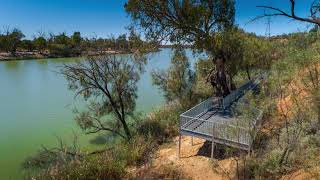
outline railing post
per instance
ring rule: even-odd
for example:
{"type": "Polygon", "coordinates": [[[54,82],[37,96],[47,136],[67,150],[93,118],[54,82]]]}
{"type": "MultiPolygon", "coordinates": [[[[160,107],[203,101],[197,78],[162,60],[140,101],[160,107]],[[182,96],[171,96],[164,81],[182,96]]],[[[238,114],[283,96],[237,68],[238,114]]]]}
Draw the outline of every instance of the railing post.
{"type": "Polygon", "coordinates": [[[193,140],[193,136],[191,136],[191,145],[193,146],[194,145],[193,140]]]}
{"type": "Polygon", "coordinates": [[[213,126],[212,131],[212,141],[211,154],[211,159],[213,159],[214,150],[215,146],[214,137],[214,123],[213,125],[212,128],[213,126]]]}
{"type": "Polygon", "coordinates": [[[182,117],[181,116],[180,114],[179,123],[179,145],[178,154],[178,158],[180,158],[181,144],[181,127],[182,129],[181,125],[182,127],[181,118],[184,118],[182,117]]]}
{"type": "Polygon", "coordinates": [[[179,146],[178,155],[180,159],[181,155],[180,157],[181,151],[181,132],[179,135],[179,146]]]}

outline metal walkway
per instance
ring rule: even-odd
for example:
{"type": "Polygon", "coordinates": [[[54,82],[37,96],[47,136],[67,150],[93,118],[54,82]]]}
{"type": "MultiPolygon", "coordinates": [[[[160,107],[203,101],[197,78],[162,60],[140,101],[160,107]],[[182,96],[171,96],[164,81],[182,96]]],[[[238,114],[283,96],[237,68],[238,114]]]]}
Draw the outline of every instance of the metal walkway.
{"type": "Polygon", "coordinates": [[[184,135],[201,138],[212,142],[213,147],[215,143],[222,144],[250,151],[251,146],[253,139],[252,131],[256,126],[262,117],[262,111],[255,108],[250,108],[250,112],[252,115],[248,121],[240,121],[238,117],[234,115],[233,110],[237,104],[247,91],[257,89],[258,85],[266,76],[260,76],[246,83],[222,99],[218,99],[210,98],[182,114],[180,116],[180,125],[179,148],[179,156],[180,158],[181,140],[181,136],[184,135]]]}

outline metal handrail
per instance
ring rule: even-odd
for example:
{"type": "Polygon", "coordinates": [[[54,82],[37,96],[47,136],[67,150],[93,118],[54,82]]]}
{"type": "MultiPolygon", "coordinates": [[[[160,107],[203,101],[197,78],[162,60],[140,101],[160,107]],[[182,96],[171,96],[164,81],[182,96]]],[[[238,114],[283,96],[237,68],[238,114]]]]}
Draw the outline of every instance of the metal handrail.
{"type": "MultiPolygon", "coordinates": [[[[181,114],[183,115],[188,113],[202,105],[210,101],[212,101],[212,98],[211,97],[206,100],[198,104],[187,111],[181,114]]],[[[208,108],[209,109],[204,109],[206,110],[210,109],[208,108]]]]}
{"type": "MultiPolygon", "coordinates": [[[[250,112],[248,118],[253,121],[248,123],[238,123],[239,121],[232,120],[228,122],[213,121],[207,120],[213,117],[209,113],[207,117],[206,113],[210,110],[215,109],[215,105],[220,106],[215,110],[222,110],[224,111],[234,103],[238,101],[246,92],[251,89],[255,89],[262,80],[265,79],[267,74],[264,74],[252,80],[251,80],[240,87],[236,90],[232,92],[227,96],[216,103],[212,98],[210,98],[200,103],[194,107],[185,112],[180,115],[179,128],[180,128],[179,145],[179,158],[180,156],[181,141],[181,137],[184,133],[186,135],[197,136],[208,140],[209,137],[212,142],[212,150],[214,147],[214,143],[225,143],[230,145],[230,143],[238,143],[240,148],[250,151],[253,141],[255,137],[255,133],[252,134],[251,131],[259,126],[259,122],[263,116],[263,111],[259,109],[252,107],[252,115],[250,112]],[[232,122],[236,122],[238,124],[232,124],[232,122]],[[215,140],[216,138],[218,142],[215,140]]],[[[210,156],[213,157],[213,149],[210,156]]],[[[233,113],[232,108],[230,108],[232,114],[233,113]]]]}
{"type": "MultiPolygon", "coordinates": [[[[221,125],[225,125],[230,127],[237,128],[245,130],[251,130],[249,129],[244,128],[246,127],[241,127],[225,123],[218,122],[214,122],[206,120],[200,118],[187,116],[183,115],[180,115],[180,117],[191,118],[193,120],[197,120],[205,122],[217,124],[221,125]]],[[[183,126],[182,124],[181,128],[183,126]]]]}

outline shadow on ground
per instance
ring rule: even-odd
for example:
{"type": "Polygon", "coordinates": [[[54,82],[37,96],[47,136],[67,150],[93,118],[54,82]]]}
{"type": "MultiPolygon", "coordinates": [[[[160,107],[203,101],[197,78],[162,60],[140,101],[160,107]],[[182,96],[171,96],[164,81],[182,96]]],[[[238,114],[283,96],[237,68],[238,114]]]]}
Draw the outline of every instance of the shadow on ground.
{"type": "MultiPolygon", "coordinates": [[[[218,160],[222,160],[227,159],[231,157],[237,157],[241,155],[241,154],[245,154],[248,152],[246,151],[234,148],[219,144],[216,144],[215,147],[213,155],[213,158],[218,160]]],[[[212,144],[210,141],[206,141],[203,145],[199,150],[196,155],[197,156],[202,156],[206,157],[211,158],[211,152],[212,144]]]]}

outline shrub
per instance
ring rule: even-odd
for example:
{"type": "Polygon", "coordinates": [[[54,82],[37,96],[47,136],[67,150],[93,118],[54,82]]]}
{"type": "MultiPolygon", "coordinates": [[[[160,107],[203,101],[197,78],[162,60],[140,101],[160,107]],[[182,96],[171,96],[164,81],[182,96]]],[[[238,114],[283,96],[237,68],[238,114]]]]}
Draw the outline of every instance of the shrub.
{"type": "Polygon", "coordinates": [[[167,165],[169,166],[162,167],[155,169],[146,169],[146,170],[135,175],[130,175],[132,176],[128,178],[134,180],[143,180],[157,179],[169,180],[167,179],[176,180],[184,179],[182,180],[192,179],[182,173],[178,168],[178,167],[171,165],[167,165]]]}
{"type": "Polygon", "coordinates": [[[172,103],[165,106],[160,109],[155,111],[147,116],[143,121],[138,123],[137,128],[137,133],[147,139],[152,139],[160,144],[167,141],[173,137],[177,136],[178,134],[179,115],[183,110],[183,109],[179,103],[172,103]]]}
{"type": "Polygon", "coordinates": [[[159,143],[164,142],[168,135],[166,133],[165,126],[159,121],[155,119],[151,118],[148,118],[140,124],[137,130],[139,134],[140,135],[147,139],[151,139],[150,138],[155,140],[159,143]]]}
{"type": "Polygon", "coordinates": [[[90,179],[121,179],[125,174],[125,163],[122,161],[117,161],[113,159],[115,158],[104,153],[104,155],[87,158],[81,161],[74,161],[64,164],[57,164],[51,167],[45,171],[38,175],[37,179],[81,179],[85,180],[90,179]]]}
{"type": "Polygon", "coordinates": [[[279,163],[280,161],[281,155],[281,151],[277,150],[273,150],[267,154],[263,157],[257,158],[259,157],[252,157],[246,160],[246,164],[245,168],[246,176],[247,177],[251,179],[266,179],[264,178],[271,179],[277,179],[277,178],[281,173],[282,175],[283,170],[279,163]]]}
{"type": "MultiPolygon", "coordinates": [[[[26,178],[33,177],[32,174],[36,173],[35,177],[38,179],[122,179],[126,174],[126,168],[129,166],[139,166],[149,161],[156,147],[156,144],[140,136],[134,136],[130,142],[123,141],[113,145],[109,149],[104,152],[99,152],[92,154],[79,154],[76,156],[72,156],[71,154],[62,152],[53,154],[52,151],[45,151],[40,153],[36,156],[27,159],[24,165],[24,168],[31,170],[30,172],[26,171],[26,178]],[[36,169],[37,167],[37,171],[32,171],[36,169]],[[52,157],[49,160],[48,157],[52,157]]],[[[68,152],[70,150],[64,149],[68,152]]]]}
{"type": "Polygon", "coordinates": [[[153,142],[152,141],[140,136],[136,136],[128,143],[124,145],[121,145],[116,148],[120,148],[116,151],[118,152],[122,152],[123,153],[122,156],[126,162],[127,165],[133,165],[138,166],[143,164],[147,162],[151,159],[151,157],[155,150],[157,145],[153,142]]]}

